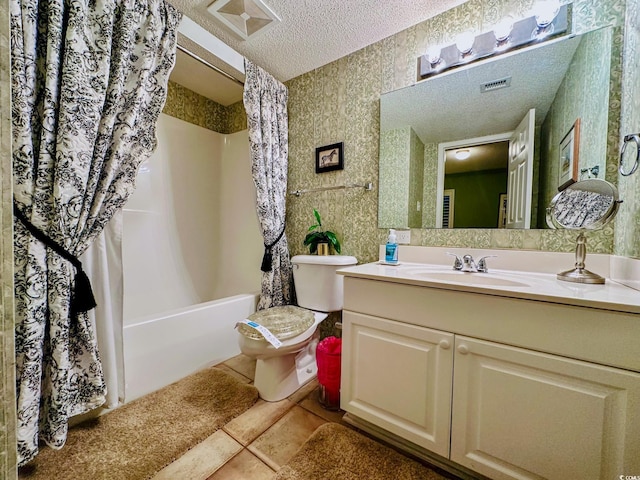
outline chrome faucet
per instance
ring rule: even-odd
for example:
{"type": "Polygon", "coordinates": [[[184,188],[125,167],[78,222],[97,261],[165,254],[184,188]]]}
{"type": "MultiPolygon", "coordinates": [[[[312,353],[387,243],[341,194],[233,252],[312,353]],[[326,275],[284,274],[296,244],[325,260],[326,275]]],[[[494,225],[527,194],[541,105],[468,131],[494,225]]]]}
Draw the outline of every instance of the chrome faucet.
{"type": "Polygon", "coordinates": [[[481,257],[477,264],[477,271],[479,272],[486,273],[488,272],[488,268],[486,263],[486,259],[489,258],[493,258],[498,256],[495,255],[486,255],[488,256],[481,257]]]}
{"type": "Polygon", "coordinates": [[[461,271],[464,272],[478,272],[478,269],[476,264],[472,256],[468,254],[467,254],[462,257],[462,259],[463,265],[461,271]]]}
{"type": "Polygon", "coordinates": [[[455,257],[455,259],[453,267],[454,270],[462,270],[463,265],[462,260],[457,254],[446,252],[448,256],[449,255],[455,257]]]}
{"type": "Polygon", "coordinates": [[[486,261],[487,258],[496,257],[496,255],[489,255],[481,257],[479,261],[476,263],[471,255],[467,254],[461,258],[457,255],[452,253],[447,252],[447,255],[454,256],[455,258],[453,269],[464,272],[481,273],[487,273],[488,269],[486,261]]]}

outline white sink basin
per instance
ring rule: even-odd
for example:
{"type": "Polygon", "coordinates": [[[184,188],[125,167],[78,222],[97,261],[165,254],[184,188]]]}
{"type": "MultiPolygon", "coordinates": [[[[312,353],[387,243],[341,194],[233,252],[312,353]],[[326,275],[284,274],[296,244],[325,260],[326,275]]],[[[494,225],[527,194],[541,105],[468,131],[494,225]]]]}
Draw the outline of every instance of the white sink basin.
{"type": "Polygon", "coordinates": [[[403,271],[407,276],[414,276],[426,280],[443,281],[471,285],[476,285],[516,287],[531,287],[528,283],[516,280],[500,275],[489,273],[474,273],[455,271],[445,271],[426,268],[414,268],[403,271]]]}

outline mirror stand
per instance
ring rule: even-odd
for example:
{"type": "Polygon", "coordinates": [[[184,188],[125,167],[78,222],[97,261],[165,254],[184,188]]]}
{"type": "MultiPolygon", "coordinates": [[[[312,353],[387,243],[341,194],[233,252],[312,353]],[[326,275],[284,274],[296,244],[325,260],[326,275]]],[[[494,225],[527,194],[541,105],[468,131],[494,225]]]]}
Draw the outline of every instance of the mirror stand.
{"type": "Polygon", "coordinates": [[[605,278],[590,271],[585,268],[586,248],[586,237],[583,230],[593,230],[601,228],[610,222],[615,216],[621,201],[618,197],[618,190],[613,184],[601,179],[587,179],[570,185],[553,198],[550,205],[547,209],[547,224],[553,228],[562,228],[581,231],[576,239],[575,268],[557,274],[557,280],[588,284],[605,284],[605,278]]]}
{"type": "Polygon", "coordinates": [[[557,279],[559,280],[577,283],[594,284],[605,284],[605,278],[597,274],[590,271],[585,268],[586,250],[586,237],[583,232],[580,232],[576,240],[575,268],[557,274],[557,279]]]}

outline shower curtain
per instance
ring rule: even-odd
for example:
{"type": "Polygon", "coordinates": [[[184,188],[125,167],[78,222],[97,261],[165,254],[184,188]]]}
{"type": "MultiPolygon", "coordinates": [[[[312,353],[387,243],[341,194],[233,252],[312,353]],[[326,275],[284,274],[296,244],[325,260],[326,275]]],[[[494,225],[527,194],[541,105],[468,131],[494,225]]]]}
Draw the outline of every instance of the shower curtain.
{"type": "Polygon", "coordinates": [[[17,217],[14,225],[16,323],[16,359],[18,418],[18,461],[21,466],[37,455],[39,439],[53,448],[62,448],[66,439],[68,418],[100,406],[105,400],[105,385],[94,333],[87,311],[95,304],[79,258],[133,191],[137,167],[155,148],[155,125],[165,100],[169,73],[175,60],[176,31],[181,15],[163,0],[64,0],[12,0],[10,4],[14,209],[17,217]]]}
{"type": "Polygon", "coordinates": [[[265,251],[262,264],[262,284],[258,310],[270,307],[291,304],[293,300],[292,283],[292,269],[285,230],[285,220],[288,156],[288,127],[287,108],[288,92],[286,87],[261,68],[245,59],[245,83],[243,101],[247,115],[252,165],[252,174],[257,194],[257,212],[261,231],[264,239],[265,251]]]}
{"type": "Polygon", "coordinates": [[[125,379],[124,374],[123,329],[124,318],[123,291],[122,238],[123,210],[118,210],[102,231],[80,257],[80,259],[92,285],[97,307],[87,312],[92,328],[95,333],[101,362],[106,390],[105,402],[102,408],[114,408],[124,402],[125,379]]]}

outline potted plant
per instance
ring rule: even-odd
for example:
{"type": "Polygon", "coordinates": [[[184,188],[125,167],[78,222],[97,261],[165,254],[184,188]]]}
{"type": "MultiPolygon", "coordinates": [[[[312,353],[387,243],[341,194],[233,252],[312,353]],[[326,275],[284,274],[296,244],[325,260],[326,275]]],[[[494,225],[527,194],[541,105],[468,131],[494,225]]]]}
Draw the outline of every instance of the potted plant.
{"type": "Polygon", "coordinates": [[[318,211],[314,208],[313,212],[317,223],[309,227],[308,232],[303,242],[305,246],[309,246],[310,252],[312,254],[316,253],[320,255],[329,255],[329,246],[333,247],[336,253],[340,254],[341,250],[340,242],[338,240],[335,233],[322,229],[321,217],[318,211]]]}

